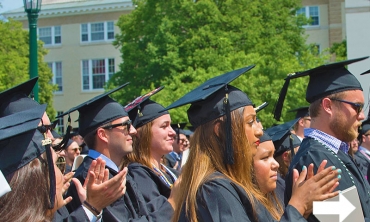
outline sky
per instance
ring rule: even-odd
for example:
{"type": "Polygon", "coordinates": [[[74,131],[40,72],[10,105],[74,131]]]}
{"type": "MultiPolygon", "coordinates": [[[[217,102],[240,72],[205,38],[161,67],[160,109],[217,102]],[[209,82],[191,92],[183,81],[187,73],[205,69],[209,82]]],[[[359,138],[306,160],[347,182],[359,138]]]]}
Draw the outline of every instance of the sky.
{"type": "Polygon", "coordinates": [[[8,11],[19,8],[23,6],[23,0],[0,0],[0,4],[2,5],[2,8],[0,8],[0,14],[6,11],[8,11]]]}

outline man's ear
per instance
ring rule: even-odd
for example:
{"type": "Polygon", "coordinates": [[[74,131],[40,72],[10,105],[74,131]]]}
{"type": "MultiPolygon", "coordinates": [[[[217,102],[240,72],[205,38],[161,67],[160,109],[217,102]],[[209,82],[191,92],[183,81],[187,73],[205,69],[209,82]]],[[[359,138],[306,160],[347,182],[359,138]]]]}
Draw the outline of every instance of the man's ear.
{"type": "Polygon", "coordinates": [[[286,151],[282,154],[282,158],[285,164],[287,164],[289,167],[290,161],[290,153],[287,151],[286,151]]]}
{"type": "Polygon", "coordinates": [[[298,121],[299,125],[303,127],[304,125],[304,118],[300,118],[298,121]]]}
{"type": "Polygon", "coordinates": [[[323,110],[327,113],[331,115],[332,113],[332,101],[328,98],[324,98],[321,103],[323,110]]]}
{"type": "Polygon", "coordinates": [[[99,140],[101,140],[107,143],[108,141],[108,135],[106,134],[106,130],[102,128],[98,128],[96,133],[99,140]]]}

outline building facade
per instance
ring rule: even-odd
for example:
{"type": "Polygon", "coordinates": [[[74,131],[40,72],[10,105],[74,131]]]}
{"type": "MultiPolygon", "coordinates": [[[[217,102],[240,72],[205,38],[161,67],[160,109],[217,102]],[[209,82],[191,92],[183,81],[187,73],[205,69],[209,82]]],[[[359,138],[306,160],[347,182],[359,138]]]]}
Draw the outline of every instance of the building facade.
{"type": "MultiPolygon", "coordinates": [[[[119,70],[119,65],[122,61],[120,51],[112,45],[115,35],[119,32],[119,28],[115,25],[120,15],[127,13],[133,10],[132,2],[128,0],[97,0],[83,1],[79,0],[75,1],[67,0],[44,0],[39,14],[38,25],[38,38],[44,42],[44,47],[49,51],[44,60],[49,66],[54,74],[53,83],[58,84],[58,90],[54,92],[54,107],[58,113],[62,113],[73,107],[98,95],[104,92],[104,84],[110,77],[114,73],[119,70]]],[[[22,8],[5,13],[6,17],[22,22],[25,29],[28,29],[28,22],[27,15],[22,8]]],[[[78,116],[77,112],[71,114],[72,120],[77,120],[78,116]]],[[[65,125],[66,117],[60,121],[60,126],[65,125]]],[[[73,127],[78,127],[76,122],[72,122],[73,127]]],[[[60,131],[64,130],[62,126],[60,131]]]]}
{"type": "MultiPolygon", "coordinates": [[[[119,50],[112,45],[115,35],[120,31],[115,24],[120,16],[131,12],[135,8],[130,0],[43,0],[38,22],[38,37],[49,51],[45,58],[54,75],[53,82],[58,84],[58,90],[54,92],[54,107],[59,114],[102,93],[104,84],[110,77],[114,73],[119,70],[119,65],[122,61],[119,50]]],[[[297,12],[310,18],[310,23],[305,26],[307,38],[307,43],[312,43],[321,51],[330,47],[334,43],[339,43],[346,38],[346,13],[344,0],[302,0],[302,8],[297,12]]],[[[25,29],[28,29],[28,23],[27,16],[23,8],[4,13],[5,16],[22,22],[25,29]]],[[[78,117],[77,112],[70,115],[75,121],[78,117]]],[[[77,123],[73,122],[72,126],[77,127],[77,123]]],[[[64,125],[63,119],[59,125],[64,125]]]]}
{"type": "MultiPolygon", "coordinates": [[[[370,22],[370,0],[345,0],[345,9],[347,29],[346,28],[347,44],[347,52],[348,58],[357,58],[365,56],[370,56],[370,22]]],[[[361,83],[362,87],[364,91],[365,103],[365,115],[369,115],[369,102],[370,74],[364,75],[359,75],[362,73],[370,69],[370,58],[365,60],[354,64],[349,66],[351,72],[355,74],[361,83]]]]}

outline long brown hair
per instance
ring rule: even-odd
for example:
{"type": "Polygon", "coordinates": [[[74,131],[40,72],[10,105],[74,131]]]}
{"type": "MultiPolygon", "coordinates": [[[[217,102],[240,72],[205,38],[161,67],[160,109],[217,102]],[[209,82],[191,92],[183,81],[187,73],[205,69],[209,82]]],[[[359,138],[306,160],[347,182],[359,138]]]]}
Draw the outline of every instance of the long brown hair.
{"type": "Polygon", "coordinates": [[[181,211],[185,206],[186,215],[190,222],[197,222],[197,192],[200,186],[206,182],[211,174],[218,171],[233,182],[243,188],[251,202],[252,208],[256,209],[255,199],[266,205],[267,200],[257,187],[252,182],[252,173],[253,162],[251,149],[245,131],[243,113],[244,109],[243,107],[231,112],[232,132],[233,137],[232,141],[234,152],[234,164],[230,165],[226,165],[223,158],[224,154],[226,134],[224,128],[225,122],[223,117],[199,126],[194,133],[190,143],[191,145],[188,160],[182,171],[181,181],[179,187],[180,192],[175,195],[176,208],[174,214],[173,221],[178,221],[181,211]],[[215,124],[220,124],[217,134],[214,132],[215,124]]]}
{"type": "Polygon", "coordinates": [[[45,161],[46,157],[45,153],[37,158],[36,158],[26,165],[6,177],[12,190],[0,198],[0,218],[4,221],[51,221],[53,217],[52,209],[48,209],[49,205],[49,191],[50,187],[49,182],[47,161],[45,161]]]}
{"type": "Polygon", "coordinates": [[[150,168],[153,168],[151,162],[151,150],[152,130],[152,126],[153,124],[154,123],[150,122],[137,129],[137,135],[133,137],[133,151],[124,157],[122,163],[122,167],[126,167],[129,163],[133,162],[137,162],[141,164],[150,168]]]}

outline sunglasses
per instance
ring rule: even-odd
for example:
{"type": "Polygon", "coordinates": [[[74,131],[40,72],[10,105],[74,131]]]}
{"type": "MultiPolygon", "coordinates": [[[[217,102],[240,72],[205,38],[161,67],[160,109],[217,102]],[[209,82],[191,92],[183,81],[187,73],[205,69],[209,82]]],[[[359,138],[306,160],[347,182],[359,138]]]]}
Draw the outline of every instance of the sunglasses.
{"type": "Polygon", "coordinates": [[[364,104],[359,103],[355,103],[348,101],[334,98],[330,98],[330,100],[336,101],[348,104],[352,106],[352,108],[356,111],[357,115],[359,115],[363,109],[364,105],[364,104]]]}
{"type": "Polygon", "coordinates": [[[44,125],[42,120],[41,118],[41,123],[42,125],[37,127],[37,128],[39,131],[40,132],[43,134],[47,132],[47,131],[51,131],[50,132],[56,128],[57,124],[57,122],[56,121],[49,125],[44,125]]]}
{"type": "Polygon", "coordinates": [[[123,123],[109,125],[107,126],[102,127],[103,129],[107,129],[109,130],[120,126],[127,127],[124,129],[127,129],[127,133],[131,132],[130,131],[130,129],[132,122],[131,120],[129,120],[122,122],[123,123]]]}

